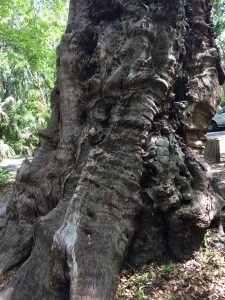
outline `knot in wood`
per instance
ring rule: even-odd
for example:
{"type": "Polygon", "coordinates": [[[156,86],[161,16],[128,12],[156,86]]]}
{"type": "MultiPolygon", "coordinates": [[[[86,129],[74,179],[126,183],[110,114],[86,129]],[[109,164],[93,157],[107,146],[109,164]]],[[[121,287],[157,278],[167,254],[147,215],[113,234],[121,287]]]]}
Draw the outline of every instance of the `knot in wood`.
{"type": "Polygon", "coordinates": [[[96,136],[97,135],[97,131],[93,126],[89,131],[89,136],[92,137],[96,136]]]}

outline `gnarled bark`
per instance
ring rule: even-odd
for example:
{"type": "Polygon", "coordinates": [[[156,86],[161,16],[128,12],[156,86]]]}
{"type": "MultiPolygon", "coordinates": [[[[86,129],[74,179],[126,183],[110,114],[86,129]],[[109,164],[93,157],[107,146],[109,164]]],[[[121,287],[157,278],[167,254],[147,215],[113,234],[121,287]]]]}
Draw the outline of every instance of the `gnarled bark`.
{"type": "Polygon", "coordinates": [[[205,162],[195,153],[200,141],[204,142],[207,125],[219,101],[219,83],[223,83],[224,75],[220,66],[218,53],[213,40],[209,15],[210,7],[206,0],[159,1],[149,0],[91,0],[71,1],[67,28],[58,50],[56,85],[52,93],[52,117],[48,127],[40,136],[42,145],[36,152],[32,162],[25,161],[17,175],[14,195],[7,208],[7,223],[0,232],[0,269],[3,273],[17,265],[23,263],[16,275],[5,289],[5,298],[17,300],[26,299],[113,299],[117,284],[117,276],[124,258],[133,264],[140,264],[167,254],[179,259],[190,256],[199,246],[206,229],[224,206],[224,200],[210,188],[210,179],[205,162]]]}

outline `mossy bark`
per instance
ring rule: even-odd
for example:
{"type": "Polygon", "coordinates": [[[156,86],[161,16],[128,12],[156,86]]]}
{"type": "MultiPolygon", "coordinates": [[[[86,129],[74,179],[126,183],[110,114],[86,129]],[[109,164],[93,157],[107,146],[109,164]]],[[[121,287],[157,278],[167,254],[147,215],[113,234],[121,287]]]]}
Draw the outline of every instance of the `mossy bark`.
{"type": "Polygon", "coordinates": [[[205,230],[223,207],[225,201],[211,189],[207,165],[196,153],[200,144],[204,142],[208,122],[219,102],[220,85],[225,80],[213,38],[209,3],[205,0],[159,0],[107,0],[75,1],[71,0],[67,28],[58,49],[57,70],[57,81],[51,97],[52,115],[48,128],[40,134],[41,146],[36,152],[32,162],[25,161],[17,175],[14,194],[7,208],[7,223],[0,232],[0,272],[4,272],[21,263],[20,269],[4,291],[5,299],[21,300],[30,299],[114,299],[119,271],[124,260],[132,264],[139,264],[168,255],[177,259],[188,257],[199,247],[205,230]]]}

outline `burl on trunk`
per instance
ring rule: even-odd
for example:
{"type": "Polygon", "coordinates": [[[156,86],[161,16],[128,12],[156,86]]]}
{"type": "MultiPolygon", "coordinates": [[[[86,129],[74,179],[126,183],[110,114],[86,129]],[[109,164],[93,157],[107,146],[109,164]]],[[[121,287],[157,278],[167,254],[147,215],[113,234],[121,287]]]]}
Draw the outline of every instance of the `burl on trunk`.
{"type": "Polygon", "coordinates": [[[25,161],[17,175],[13,197],[7,207],[7,220],[0,232],[0,272],[4,273],[19,264],[19,270],[3,292],[3,298],[17,300],[98,299],[107,300],[114,299],[119,271],[124,260],[132,264],[140,264],[168,255],[176,259],[188,258],[199,246],[206,229],[223,208],[225,202],[212,190],[206,163],[195,153],[199,142],[203,143],[208,122],[219,102],[220,85],[225,81],[213,36],[209,2],[205,0],[71,0],[67,28],[58,50],[56,85],[51,96],[52,116],[48,128],[40,134],[41,146],[36,152],[32,162],[25,161]]]}

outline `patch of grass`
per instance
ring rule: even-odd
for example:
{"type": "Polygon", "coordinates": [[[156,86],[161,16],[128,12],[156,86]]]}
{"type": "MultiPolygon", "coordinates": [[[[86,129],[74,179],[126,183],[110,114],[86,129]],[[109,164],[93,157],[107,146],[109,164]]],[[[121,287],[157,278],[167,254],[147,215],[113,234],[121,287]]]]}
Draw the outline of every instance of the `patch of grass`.
{"type": "Polygon", "coordinates": [[[209,246],[206,249],[205,245],[200,250],[194,253],[193,257],[186,261],[176,263],[170,262],[166,264],[159,266],[156,264],[152,263],[142,268],[128,270],[124,270],[121,277],[118,293],[118,299],[123,300],[132,299],[141,300],[145,299],[160,300],[202,299],[208,299],[209,295],[214,300],[220,300],[224,299],[225,265],[225,251],[222,249],[209,246]]]}
{"type": "Polygon", "coordinates": [[[173,270],[176,265],[175,263],[171,262],[169,262],[169,263],[160,267],[161,277],[166,280],[169,280],[170,278],[170,276],[173,270]]]}
{"type": "Polygon", "coordinates": [[[4,169],[6,168],[0,167],[0,185],[2,185],[6,183],[9,177],[9,174],[8,170],[4,169]]]}
{"type": "Polygon", "coordinates": [[[139,273],[135,273],[130,279],[131,283],[135,286],[139,287],[144,284],[145,284],[150,281],[152,277],[152,273],[151,270],[145,267],[143,267],[141,271],[139,273]]]}
{"type": "Polygon", "coordinates": [[[144,289],[140,288],[136,291],[135,295],[134,300],[144,300],[145,299],[145,295],[143,290],[144,289]]]}

